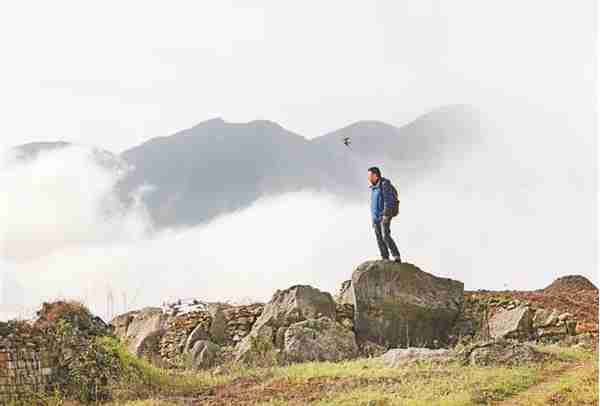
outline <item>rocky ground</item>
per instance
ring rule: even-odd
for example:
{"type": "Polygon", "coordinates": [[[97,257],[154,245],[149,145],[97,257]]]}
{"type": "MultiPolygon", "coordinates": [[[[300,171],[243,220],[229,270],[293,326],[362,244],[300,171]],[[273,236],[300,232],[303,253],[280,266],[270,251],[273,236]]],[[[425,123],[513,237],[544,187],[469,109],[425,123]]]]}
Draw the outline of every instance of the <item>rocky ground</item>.
{"type": "MultiPolygon", "coordinates": [[[[237,306],[224,303],[206,303],[196,299],[170,308],[150,307],[121,314],[106,325],[80,305],[62,302],[46,303],[30,327],[44,335],[52,331],[56,348],[73,343],[88,346],[84,357],[63,356],[55,370],[63,377],[59,386],[66,397],[39,396],[36,404],[77,404],[82,400],[94,400],[98,393],[115,404],[144,405],[200,404],[213,405],[294,405],[315,404],[330,405],[531,404],[598,404],[598,289],[582,276],[562,276],[546,288],[534,291],[464,291],[462,282],[434,276],[413,265],[371,260],[360,265],[335,297],[308,285],[298,285],[276,291],[269,302],[237,306]],[[79,389],[82,378],[96,385],[94,391],[85,391],[85,399],[79,389]]],[[[15,331],[0,328],[0,340],[15,341],[15,331]]]]}

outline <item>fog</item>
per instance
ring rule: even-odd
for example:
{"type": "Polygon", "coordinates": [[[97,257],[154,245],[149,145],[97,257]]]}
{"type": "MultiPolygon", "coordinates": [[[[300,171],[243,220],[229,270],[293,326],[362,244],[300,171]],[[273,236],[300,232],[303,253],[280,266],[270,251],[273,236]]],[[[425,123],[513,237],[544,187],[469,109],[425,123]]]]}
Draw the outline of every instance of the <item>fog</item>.
{"type": "MultiPolygon", "coordinates": [[[[125,210],[112,190],[122,173],[97,164],[89,148],[76,146],[42,154],[34,161],[20,162],[5,152],[0,172],[2,201],[0,224],[2,263],[0,269],[18,281],[26,293],[22,304],[33,310],[44,300],[68,298],[81,300],[104,318],[145,305],[160,305],[162,301],[188,297],[225,301],[268,300],[275,290],[306,283],[334,293],[360,262],[379,257],[369,218],[368,191],[365,185],[364,205],[350,204],[337,197],[310,190],[257,200],[251,207],[217,218],[203,226],[155,231],[141,202],[125,210]],[[112,295],[112,307],[106,303],[112,295]]],[[[465,281],[466,289],[539,289],[560,275],[577,272],[597,281],[593,264],[595,260],[595,231],[589,220],[594,214],[593,200],[586,206],[581,206],[581,198],[593,196],[593,187],[580,196],[581,184],[571,189],[551,171],[545,179],[520,167],[518,171],[498,170],[482,150],[456,162],[448,162],[438,174],[410,189],[403,188],[401,178],[389,173],[401,191],[401,209],[391,228],[405,260],[435,274],[465,281]],[[565,207],[582,207],[565,217],[565,207]],[[474,177],[472,168],[481,168],[481,173],[474,177]]]]}

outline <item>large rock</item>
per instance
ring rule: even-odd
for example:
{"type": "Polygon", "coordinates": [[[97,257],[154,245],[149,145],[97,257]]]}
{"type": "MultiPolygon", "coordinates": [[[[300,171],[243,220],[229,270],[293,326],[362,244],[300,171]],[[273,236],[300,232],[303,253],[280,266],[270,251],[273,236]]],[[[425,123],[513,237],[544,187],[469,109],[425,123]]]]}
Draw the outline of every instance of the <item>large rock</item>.
{"type": "Polygon", "coordinates": [[[154,351],[154,343],[159,340],[164,331],[166,324],[166,318],[161,308],[151,307],[147,307],[138,311],[130,312],[124,314],[116,317],[109,323],[115,326],[115,334],[126,344],[128,349],[133,353],[137,355],[148,352],[154,351]]]}
{"type": "Polygon", "coordinates": [[[536,350],[531,345],[512,340],[500,339],[490,341],[475,343],[466,347],[461,351],[460,355],[464,363],[472,365],[484,366],[501,365],[518,366],[538,361],[544,358],[544,354],[536,350]]]}
{"type": "Polygon", "coordinates": [[[356,342],[354,333],[335,321],[325,317],[321,317],[323,318],[307,320],[293,324],[285,330],[284,339],[284,347],[283,349],[284,359],[288,362],[321,361],[339,361],[344,359],[355,358],[358,354],[358,348],[356,342]]]}
{"type": "Polygon", "coordinates": [[[526,339],[531,338],[533,332],[532,321],[533,317],[531,309],[527,306],[519,306],[512,309],[504,309],[502,308],[489,319],[489,331],[491,339],[502,338],[511,338],[526,339]]]}
{"type": "Polygon", "coordinates": [[[260,316],[254,324],[250,333],[236,346],[236,360],[250,361],[254,354],[256,346],[260,342],[263,348],[270,343],[274,349],[283,350],[285,330],[292,324],[306,320],[326,317],[335,320],[336,314],[335,302],[330,294],[307,285],[296,285],[282,291],[276,291],[272,298],[265,306],[260,316]]]}
{"type": "Polygon", "coordinates": [[[541,328],[545,327],[552,326],[558,323],[561,313],[556,309],[548,309],[540,308],[535,311],[532,322],[533,322],[533,328],[541,328]]]}
{"type": "Polygon", "coordinates": [[[418,361],[444,362],[448,362],[454,359],[452,351],[445,349],[438,349],[418,348],[410,347],[412,348],[400,349],[391,349],[381,356],[381,359],[386,366],[391,367],[397,367],[418,361]]]}
{"type": "Polygon", "coordinates": [[[355,312],[355,331],[360,340],[368,340],[388,347],[434,347],[446,344],[451,329],[459,314],[463,301],[463,283],[452,279],[437,277],[423,271],[409,263],[396,263],[388,261],[369,261],[362,264],[354,271],[351,284],[353,292],[355,312]]]}
{"type": "Polygon", "coordinates": [[[209,368],[215,365],[220,351],[220,347],[216,344],[208,340],[197,340],[194,344],[190,350],[189,353],[191,360],[191,367],[195,369],[202,369],[209,368]]]}

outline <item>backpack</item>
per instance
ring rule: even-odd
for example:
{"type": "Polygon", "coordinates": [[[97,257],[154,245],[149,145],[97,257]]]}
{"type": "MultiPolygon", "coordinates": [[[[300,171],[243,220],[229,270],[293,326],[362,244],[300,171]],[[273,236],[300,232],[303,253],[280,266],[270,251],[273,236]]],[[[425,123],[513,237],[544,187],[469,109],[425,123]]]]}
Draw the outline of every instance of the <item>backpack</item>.
{"type": "Polygon", "coordinates": [[[392,207],[391,212],[391,216],[389,217],[394,217],[398,215],[399,209],[399,196],[397,190],[393,184],[388,180],[389,184],[393,193],[395,197],[396,203],[394,207],[392,207]]]}

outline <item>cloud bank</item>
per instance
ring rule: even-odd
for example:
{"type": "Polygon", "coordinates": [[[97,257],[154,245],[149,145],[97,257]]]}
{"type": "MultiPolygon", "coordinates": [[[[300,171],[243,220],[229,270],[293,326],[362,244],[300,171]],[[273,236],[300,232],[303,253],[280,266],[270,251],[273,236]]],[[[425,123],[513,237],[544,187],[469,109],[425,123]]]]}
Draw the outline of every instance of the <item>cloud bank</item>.
{"type": "MultiPolygon", "coordinates": [[[[43,299],[72,298],[81,300],[106,319],[127,309],[159,305],[164,300],[193,297],[211,301],[268,300],[275,290],[298,284],[308,284],[333,293],[362,261],[377,258],[378,253],[369,219],[368,190],[365,185],[364,204],[351,204],[338,197],[309,190],[257,200],[251,207],[219,217],[207,224],[190,228],[155,231],[142,204],[125,209],[112,191],[121,174],[97,163],[87,147],[71,147],[56,151],[43,153],[35,161],[20,162],[5,154],[0,173],[0,192],[5,198],[0,202],[1,271],[15,279],[24,289],[23,304],[35,309],[43,299]]],[[[589,226],[589,210],[561,215],[574,200],[569,189],[539,180],[533,183],[524,171],[485,170],[488,156],[475,154],[455,162],[447,162],[438,175],[410,189],[404,188],[400,176],[389,174],[399,188],[401,196],[400,215],[393,220],[392,231],[405,260],[435,274],[464,281],[466,289],[540,289],[559,275],[571,273],[583,274],[597,281],[594,269],[589,267],[595,256],[593,227],[589,226]],[[482,168],[480,173],[473,173],[473,168],[482,168]]]]}

